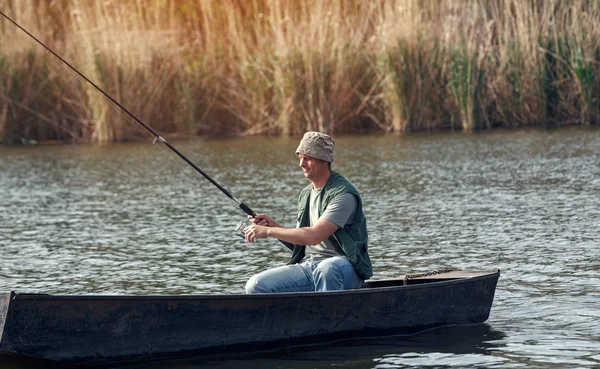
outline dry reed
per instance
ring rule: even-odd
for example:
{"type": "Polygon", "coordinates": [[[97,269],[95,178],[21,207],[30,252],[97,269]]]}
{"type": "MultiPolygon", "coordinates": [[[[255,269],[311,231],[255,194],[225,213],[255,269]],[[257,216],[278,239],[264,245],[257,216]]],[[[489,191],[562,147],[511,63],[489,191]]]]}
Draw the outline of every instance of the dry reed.
{"type": "MultiPolygon", "coordinates": [[[[351,133],[368,131],[401,132],[421,130],[457,129],[470,130],[501,126],[596,123],[598,119],[600,41],[600,2],[579,0],[565,4],[552,1],[488,0],[484,1],[356,0],[213,0],[149,1],[0,0],[0,9],[46,43],[146,123],[168,135],[296,135],[308,130],[351,133]]],[[[7,142],[31,139],[49,139],[106,142],[135,139],[143,135],[129,119],[102,96],[5,20],[0,18],[0,140],[7,142]]]]}

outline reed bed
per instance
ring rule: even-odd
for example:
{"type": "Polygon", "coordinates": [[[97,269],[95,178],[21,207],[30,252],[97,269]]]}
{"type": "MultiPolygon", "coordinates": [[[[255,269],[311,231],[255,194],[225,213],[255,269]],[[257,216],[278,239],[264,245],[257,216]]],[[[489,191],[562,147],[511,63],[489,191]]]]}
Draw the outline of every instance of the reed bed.
{"type": "MultiPolygon", "coordinates": [[[[39,0],[0,0],[0,9],[31,32],[146,123],[165,135],[297,135],[309,129],[334,133],[395,132],[454,129],[475,130],[495,127],[568,124],[596,124],[599,116],[600,1],[575,0],[571,2],[506,0],[464,1],[382,0],[361,1],[323,0],[178,0],[117,1],[39,0]]],[[[136,139],[145,136],[119,109],[2,17],[0,21],[0,141],[9,142],[34,139],[109,142],[136,139]]]]}

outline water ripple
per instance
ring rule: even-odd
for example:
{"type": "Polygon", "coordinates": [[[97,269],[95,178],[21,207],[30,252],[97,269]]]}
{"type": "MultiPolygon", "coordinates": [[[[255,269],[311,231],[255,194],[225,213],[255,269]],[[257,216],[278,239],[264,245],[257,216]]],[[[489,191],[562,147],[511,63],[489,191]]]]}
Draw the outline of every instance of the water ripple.
{"type": "MultiPolygon", "coordinates": [[[[339,346],[327,348],[324,365],[372,368],[446,367],[513,368],[579,368],[600,366],[600,315],[596,300],[600,286],[598,250],[600,207],[600,130],[584,129],[512,131],[489,134],[461,134],[396,136],[338,137],[334,167],[350,178],[362,193],[370,232],[370,248],[377,279],[437,269],[502,269],[487,332],[463,333],[462,339],[476,339],[470,347],[443,349],[450,341],[462,341],[440,332],[422,336],[415,342],[405,338],[373,348],[362,344],[361,357],[352,362],[332,357],[354,357],[339,346]]],[[[234,203],[188,167],[148,144],[133,143],[107,146],[0,147],[0,188],[4,197],[0,207],[0,290],[68,294],[145,294],[240,293],[249,275],[286,262],[289,255],[278,242],[261,240],[251,245],[233,235],[234,224],[246,217],[234,203]]],[[[297,193],[305,185],[294,155],[297,139],[250,138],[241,140],[203,140],[176,142],[177,146],[207,172],[257,212],[267,212],[284,225],[294,226],[297,193]]],[[[306,355],[322,355],[324,351],[302,351],[306,355]]]]}

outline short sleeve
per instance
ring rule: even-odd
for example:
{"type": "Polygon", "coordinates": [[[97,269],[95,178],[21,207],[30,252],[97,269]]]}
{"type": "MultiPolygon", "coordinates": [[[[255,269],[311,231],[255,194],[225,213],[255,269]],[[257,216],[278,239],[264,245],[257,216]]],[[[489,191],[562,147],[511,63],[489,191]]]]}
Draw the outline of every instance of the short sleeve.
{"type": "Polygon", "coordinates": [[[350,193],[343,193],[336,196],[330,201],[321,217],[337,225],[342,229],[347,224],[351,224],[354,218],[354,216],[358,204],[355,196],[350,193]]]}

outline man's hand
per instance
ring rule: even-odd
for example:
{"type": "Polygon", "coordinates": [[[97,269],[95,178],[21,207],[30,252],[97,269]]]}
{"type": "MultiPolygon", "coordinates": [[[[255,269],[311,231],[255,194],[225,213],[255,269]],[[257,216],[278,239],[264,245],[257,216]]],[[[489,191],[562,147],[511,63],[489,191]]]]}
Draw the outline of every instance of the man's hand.
{"type": "Polygon", "coordinates": [[[246,228],[245,233],[245,237],[248,242],[254,242],[259,238],[267,238],[267,231],[269,227],[265,226],[258,225],[255,223],[246,228]]]}

